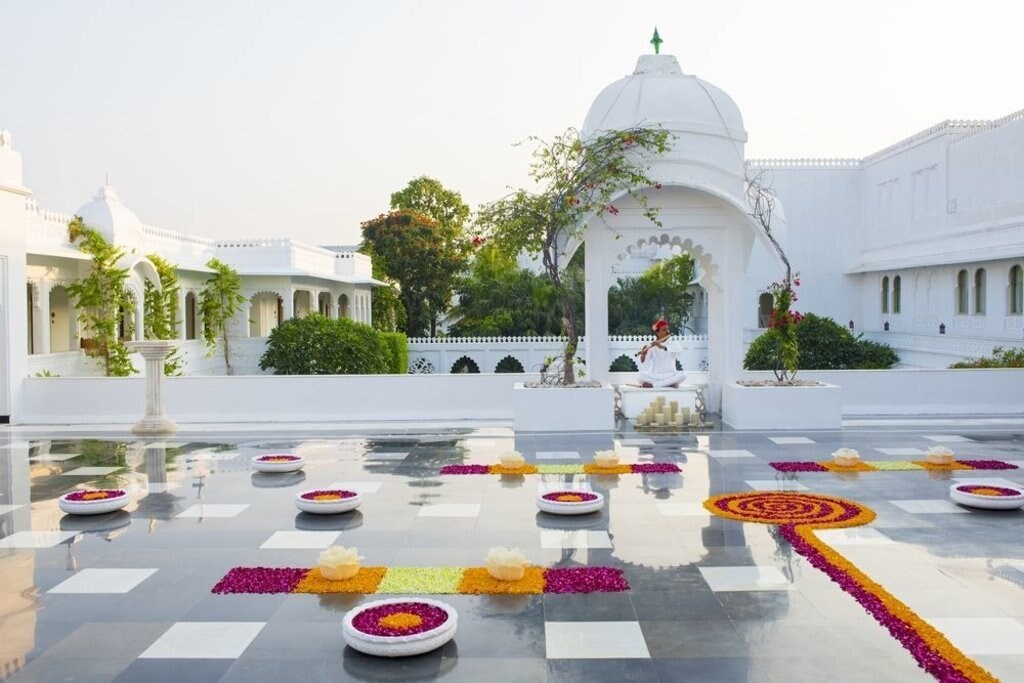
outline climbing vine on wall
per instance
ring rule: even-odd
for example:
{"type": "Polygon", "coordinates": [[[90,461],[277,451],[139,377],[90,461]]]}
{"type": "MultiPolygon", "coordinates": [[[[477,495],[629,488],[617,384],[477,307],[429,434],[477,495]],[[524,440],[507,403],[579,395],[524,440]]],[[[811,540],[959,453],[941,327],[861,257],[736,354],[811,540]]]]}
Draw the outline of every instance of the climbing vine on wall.
{"type": "Polygon", "coordinates": [[[91,258],[91,268],[87,275],[68,285],[67,289],[77,311],[77,318],[82,327],[83,347],[88,356],[99,359],[103,364],[106,376],[125,377],[137,372],[130,359],[128,349],[119,335],[122,319],[132,320],[136,304],[125,285],[129,270],[116,265],[125,254],[123,249],[111,244],[97,231],[86,226],[82,218],[76,215],[68,225],[68,240],[91,258]]]}
{"type": "MultiPolygon", "coordinates": [[[[151,254],[146,257],[155,267],[159,276],[161,286],[160,290],[147,280],[144,286],[144,315],[145,339],[175,339],[179,322],[179,299],[180,287],[175,265],[155,254],[151,254]]],[[[178,348],[174,348],[165,360],[165,376],[178,376],[182,375],[185,361],[178,348]]]]}
{"type": "Polygon", "coordinates": [[[230,353],[228,331],[228,325],[231,318],[240,310],[246,299],[241,293],[241,280],[237,272],[228,265],[213,257],[206,265],[213,273],[206,283],[200,297],[200,306],[203,322],[203,334],[210,356],[214,353],[218,340],[221,341],[225,365],[225,370],[228,375],[234,374],[230,361],[230,353]]]}

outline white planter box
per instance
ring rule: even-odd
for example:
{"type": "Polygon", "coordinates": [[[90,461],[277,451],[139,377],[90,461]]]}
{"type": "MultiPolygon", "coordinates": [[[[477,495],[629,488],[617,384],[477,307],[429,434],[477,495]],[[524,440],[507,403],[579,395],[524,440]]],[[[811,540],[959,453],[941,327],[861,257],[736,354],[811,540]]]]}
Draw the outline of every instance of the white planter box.
{"type": "Polygon", "coordinates": [[[678,402],[680,408],[688,408],[693,412],[696,408],[696,396],[698,387],[684,384],[677,388],[640,388],[628,386],[621,386],[620,389],[622,414],[628,419],[636,419],[641,413],[646,408],[659,396],[664,396],[667,404],[673,401],[678,402]]]}
{"type": "Polygon", "coordinates": [[[768,430],[835,429],[841,427],[842,409],[842,388],[836,385],[777,387],[748,387],[730,383],[723,385],[722,400],[722,420],[735,429],[768,430]]]}
{"type": "Polygon", "coordinates": [[[514,429],[518,432],[608,431],[614,429],[614,390],[608,383],[594,388],[564,388],[560,387],[528,388],[522,383],[516,383],[513,388],[514,429]]]}

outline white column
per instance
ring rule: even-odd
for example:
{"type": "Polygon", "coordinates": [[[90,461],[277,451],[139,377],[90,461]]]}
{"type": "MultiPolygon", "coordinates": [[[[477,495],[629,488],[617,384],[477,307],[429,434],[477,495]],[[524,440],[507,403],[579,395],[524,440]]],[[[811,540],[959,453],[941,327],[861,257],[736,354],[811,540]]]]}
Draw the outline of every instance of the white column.
{"type": "Polygon", "coordinates": [[[48,279],[44,278],[40,281],[39,288],[39,323],[38,328],[39,334],[38,341],[40,346],[35,351],[39,354],[47,354],[51,352],[51,326],[50,291],[51,285],[48,279]]]}
{"type": "Polygon", "coordinates": [[[611,250],[605,238],[606,229],[603,225],[588,226],[585,257],[585,302],[586,320],[585,324],[586,350],[586,365],[587,379],[605,382],[609,381],[608,319],[607,302],[611,265],[608,258],[611,250]]]}
{"type": "Polygon", "coordinates": [[[160,435],[171,434],[177,431],[177,424],[163,413],[162,387],[164,379],[164,361],[168,354],[175,346],[176,342],[172,340],[131,341],[128,346],[142,355],[146,363],[145,389],[146,401],[146,411],[144,417],[133,426],[133,433],[143,435],[160,435]]]}
{"type": "Polygon", "coordinates": [[[295,290],[289,289],[283,297],[283,318],[280,322],[292,319],[295,314],[295,308],[294,304],[295,294],[295,290]]]}

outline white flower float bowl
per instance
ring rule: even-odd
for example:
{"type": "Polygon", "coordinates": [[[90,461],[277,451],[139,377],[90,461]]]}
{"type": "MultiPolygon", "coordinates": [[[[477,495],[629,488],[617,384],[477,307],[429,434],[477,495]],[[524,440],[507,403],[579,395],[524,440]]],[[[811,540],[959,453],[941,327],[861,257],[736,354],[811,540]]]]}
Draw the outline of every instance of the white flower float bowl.
{"type": "Polygon", "coordinates": [[[1012,510],[1024,507],[1024,490],[1016,486],[996,485],[989,485],[982,483],[974,484],[967,482],[961,482],[951,486],[949,491],[952,501],[961,505],[976,508],[998,510],[1012,510]],[[986,489],[1002,492],[1001,495],[987,495],[969,492],[969,488],[986,489]],[[1012,496],[1009,492],[1015,492],[1012,496]]]}
{"type": "Polygon", "coordinates": [[[548,490],[539,493],[536,500],[537,507],[544,512],[557,515],[579,515],[592,513],[601,510],[604,505],[604,498],[603,494],[591,491],[557,490],[548,490]],[[544,496],[551,496],[557,494],[569,494],[580,495],[588,500],[579,501],[563,501],[553,500],[544,496]]]}
{"type": "Polygon", "coordinates": [[[348,512],[360,506],[362,499],[360,493],[349,491],[343,491],[339,489],[313,489],[307,491],[303,491],[296,494],[295,501],[296,507],[301,511],[312,514],[330,515],[348,512]],[[317,500],[305,497],[317,493],[322,494],[354,494],[341,498],[317,500]]]}
{"type": "Polygon", "coordinates": [[[251,461],[254,469],[259,472],[270,473],[286,473],[301,470],[305,463],[304,458],[290,454],[270,454],[253,457],[251,461]],[[272,458],[289,458],[288,460],[276,461],[268,460],[272,458]]]}
{"type": "Polygon", "coordinates": [[[119,495],[89,500],[77,500],[69,499],[79,495],[91,493],[83,490],[71,492],[60,497],[57,504],[63,512],[76,515],[96,515],[108,513],[125,507],[130,499],[129,495],[123,491],[119,495]]]}
{"type": "Polygon", "coordinates": [[[368,602],[348,612],[343,619],[343,638],[350,647],[365,654],[382,657],[402,657],[418,655],[435,650],[448,642],[454,637],[457,627],[457,613],[451,606],[441,602],[424,598],[397,598],[368,602]],[[388,636],[368,634],[356,629],[352,622],[362,613],[373,608],[402,603],[421,603],[444,610],[447,615],[446,621],[435,628],[418,633],[402,636],[388,636]]]}

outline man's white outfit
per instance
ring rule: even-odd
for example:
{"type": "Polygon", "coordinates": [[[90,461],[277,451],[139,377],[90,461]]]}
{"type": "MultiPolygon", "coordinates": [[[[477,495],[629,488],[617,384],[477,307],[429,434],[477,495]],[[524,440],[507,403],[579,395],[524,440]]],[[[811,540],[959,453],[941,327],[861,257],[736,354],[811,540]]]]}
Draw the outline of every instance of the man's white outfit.
{"type": "Polygon", "coordinates": [[[682,352],[681,344],[669,337],[660,342],[665,348],[652,345],[647,352],[646,357],[641,363],[639,375],[641,382],[648,382],[654,387],[666,387],[683,383],[686,377],[686,373],[676,369],[676,359],[682,352]]]}

